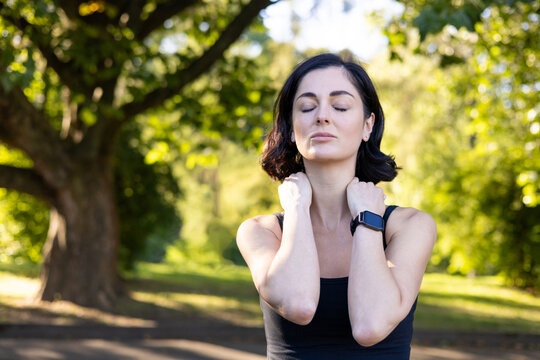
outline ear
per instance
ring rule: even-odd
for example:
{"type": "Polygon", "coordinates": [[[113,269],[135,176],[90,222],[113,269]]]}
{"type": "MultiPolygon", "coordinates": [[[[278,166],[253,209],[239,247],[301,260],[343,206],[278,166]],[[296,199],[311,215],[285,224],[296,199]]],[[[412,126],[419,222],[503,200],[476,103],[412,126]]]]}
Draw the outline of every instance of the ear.
{"type": "Polygon", "coordinates": [[[362,136],[363,141],[368,141],[374,125],[375,117],[374,113],[371,113],[369,117],[368,117],[364,120],[364,124],[362,136]]]}

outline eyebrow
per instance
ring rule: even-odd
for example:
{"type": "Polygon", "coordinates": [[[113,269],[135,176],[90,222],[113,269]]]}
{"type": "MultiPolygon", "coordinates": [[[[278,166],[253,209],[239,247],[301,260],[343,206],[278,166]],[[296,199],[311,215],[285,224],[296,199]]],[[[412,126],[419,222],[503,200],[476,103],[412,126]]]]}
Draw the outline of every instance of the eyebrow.
{"type": "MultiPolygon", "coordinates": [[[[337,91],[333,91],[330,93],[330,97],[332,97],[342,95],[348,95],[354,98],[354,95],[353,95],[347,91],[343,90],[335,90],[337,91]]],[[[300,99],[302,97],[306,97],[315,98],[317,97],[314,93],[310,92],[305,92],[298,96],[298,97],[296,100],[300,99]]]]}

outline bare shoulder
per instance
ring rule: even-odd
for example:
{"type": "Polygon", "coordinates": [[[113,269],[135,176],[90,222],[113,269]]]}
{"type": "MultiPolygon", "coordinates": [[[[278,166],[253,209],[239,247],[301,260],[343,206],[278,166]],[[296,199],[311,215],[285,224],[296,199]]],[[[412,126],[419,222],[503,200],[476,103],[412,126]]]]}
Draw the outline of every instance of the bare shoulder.
{"type": "Polygon", "coordinates": [[[435,222],[432,216],[426,212],[410,207],[398,207],[391,214],[386,225],[386,231],[389,242],[397,236],[404,234],[417,238],[419,237],[424,238],[428,241],[434,243],[437,231],[435,222]]]}
{"type": "Polygon", "coordinates": [[[256,235],[267,233],[267,235],[270,233],[274,235],[278,238],[281,238],[281,229],[278,221],[275,215],[271,214],[272,215],[261,215],[250,218],[241,223],[238,230],[237,237],[240,236],[247,235],[251,236],[256,235]]]}
{"type": "Polygon", "coordinates": [[[258,253],[265,250],[276,251],[278,250],[281,240],[281,229],[278,221],[275,215],[261,215],[250,218],[244,221],[239,227],[237,233],[237,245],[247,262],[252,253],[258,253]]]}

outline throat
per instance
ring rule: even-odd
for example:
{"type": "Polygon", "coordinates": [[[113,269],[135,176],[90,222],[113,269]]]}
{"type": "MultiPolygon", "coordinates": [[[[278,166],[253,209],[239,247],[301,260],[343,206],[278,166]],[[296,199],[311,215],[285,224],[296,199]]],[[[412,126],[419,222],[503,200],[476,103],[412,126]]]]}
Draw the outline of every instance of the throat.
{"type": "Polygon", "coordinates": [[[348,227],[351,219],[350,211],[349,211],[345,196],[341,199],[332,201],[324,202],[314,196],[313,202],[310,211],[311,220],[314,233],[324,236],[335,236],[348,227]]]}
{"type": "Polygon", "coordinates": [[[350,220],[350,216],[346,216],[347,214],[338,218],[334,217],[324,218],[319,218],[316,222],[312,215],[312,224],[313,232],[316,238],[319,237],[322,239],[327,239],[327,240],[343,238],[344,234],[348,234],[345,230],[349,229],[350,220]]]}

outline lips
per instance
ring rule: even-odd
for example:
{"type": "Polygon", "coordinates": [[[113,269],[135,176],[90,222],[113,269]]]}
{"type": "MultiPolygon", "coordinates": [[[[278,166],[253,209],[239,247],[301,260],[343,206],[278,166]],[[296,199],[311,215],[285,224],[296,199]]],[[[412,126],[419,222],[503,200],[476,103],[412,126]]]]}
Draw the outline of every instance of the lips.
{"type": "Polygon", "coordinates": [[[311,135],[311,139],[313,140],[320,141],[326,141],[331,140],[336,138],[336,136],[330,133],[324,132],[318,132],[311,135]]]}

